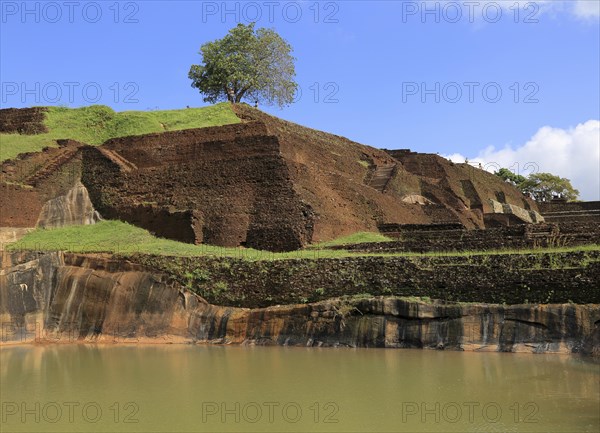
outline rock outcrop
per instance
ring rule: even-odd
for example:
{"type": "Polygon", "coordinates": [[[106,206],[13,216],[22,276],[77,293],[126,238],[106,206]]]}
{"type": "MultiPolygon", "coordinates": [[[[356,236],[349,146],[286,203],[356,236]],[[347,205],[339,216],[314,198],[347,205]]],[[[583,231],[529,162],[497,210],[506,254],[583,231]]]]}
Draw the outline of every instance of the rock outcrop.
{"type": "Polygon", "coordinates": [[[100,220],[100,216],[93,206],[90,200],[87,189],[79,181],[65,194],[57,197],[46,202],[42,208],[35,227],[50,228],[62,227],[70,225],[87,225],[96,223],[100,220]]]}
{"type": "Polygon", "coordinates": [[[90,256],[61,253],[14,252],[1,254],[2,270],[0,274],[0,315],[3,344],[34,342],[193,342],[200,343],[417,348],[547,353],[572,352],[600,355],[600,306],[567,304],[553,305],[502,305],[429,302],[391,297],[380,297],[365,299],[336,299],[315,303],[252,309],[214,306],[160,274],[149,272],[139,265],[107,256],[90,256]]]}
{"type": "Polygon", "coordinates": [[[508,226],[516,224],[534,224],[543,223],[544,219],[541,214],[534,210],[527,210],[518,206],[506,203],[501,203],[493,199],[489,199],[490,207],[490,211],[484,215],[484,220],[487,226],[508,226]]]}

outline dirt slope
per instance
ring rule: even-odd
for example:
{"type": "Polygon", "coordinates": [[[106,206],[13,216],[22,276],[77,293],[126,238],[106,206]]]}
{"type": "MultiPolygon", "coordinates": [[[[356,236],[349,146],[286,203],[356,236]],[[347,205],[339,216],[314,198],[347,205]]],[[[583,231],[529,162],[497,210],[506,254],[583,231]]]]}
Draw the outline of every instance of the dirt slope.
{"type": "Polygon", "coordinates": [[[375,230],[379,224],[412,224],[459,223],[468,228],[484,228],[483,214],[490,212],[489,198],[529,209],[537,210],[536,204],[522,195],[519,191],[490,173],[464,164],[456,164],[436,155],[397,151],[385,151],[351,141],[345,138],[304,127],[268,115],[245,105],[237,105],[234,110],[242,119],[265,122],[269,132],[278,137],[282,154],[289,167],[294,186],[300,197],[312,206],[317,216],[313,240],[321,241],[362,230],[375,230]],[[380,172],[385,172],[387,167],[393,167],[383,190],[373,187],[372,179],[380,172]],[[424,198],[427,205],[415,204],[415,196],[424,198]]]}

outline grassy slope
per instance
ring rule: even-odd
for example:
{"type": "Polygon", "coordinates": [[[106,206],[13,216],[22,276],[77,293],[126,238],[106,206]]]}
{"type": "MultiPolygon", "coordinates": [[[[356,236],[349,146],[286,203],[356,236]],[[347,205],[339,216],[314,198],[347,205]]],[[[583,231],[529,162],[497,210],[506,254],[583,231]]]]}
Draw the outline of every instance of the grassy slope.
{"type": "Polygon", "coordinates": [[[98,145],[111,138],[132,135],[138,135],[169,130],[177,130],[229,124],[241,122],[227,102],[207,107],[164,111],[136,111],[114,112],[111,108],[98,105],[73,109],[61,107],[48,107],[45,123],[49,130],[47,134],[31,135],[7,134],[0,134],[0,162],[15,157],[21,153],[38,151],[47,146],[56,146],[55,140],[68,138],[94,145],[98,145]]]}
{"type": "Polygon", "coordinates": [[[314,248],[327,248],[327,247],[344,245],[377,242],[387,242],[395,240],[384,235],[379,233],[369,232],[358,232],[353,234],[341,237],[333,240],[320,243],[312,246],[314,248]]]}
{"type": "MultiPolygon", "coordinates": [[[[420,254],[416,253],[370,254],[353,253],[342,250],[329,250],[324,247],[320,249],[314,248],[286,253],[276,253],[240,248],[228,248],[206,245],[193,245],[155,237],[145,230],[119,221],[104,221],[94,225],[74,226],[55,229],[36,229],[17,242],[6,246],[10,250],[61,250],[73,252],[107,252],[128,255],[138,253],[178,256],[197,256],[210,255],[241,258],[251,260],[265,260],[303,258],[307,259],[361,256],[461,256],[504,254],[537,254],[547,252],[596,251],[600,249],[599,245],[591,245],[580,247],[509,251],[505,250],[498,251],[431,253],[420,254]]],[[[365,234],[361,233],[359,237],[365,238],[365,234]]],[[[343,243],[344,239],[337,241],[343,243]]]]}

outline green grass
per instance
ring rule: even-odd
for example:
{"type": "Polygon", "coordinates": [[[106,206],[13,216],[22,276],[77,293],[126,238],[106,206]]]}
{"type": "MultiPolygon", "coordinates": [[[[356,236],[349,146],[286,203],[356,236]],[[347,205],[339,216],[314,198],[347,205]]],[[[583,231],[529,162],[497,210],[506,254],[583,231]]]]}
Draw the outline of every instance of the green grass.
{"type": "Polygon", "coordinates": [[[214,126],[236,123],[241,122],[232,110],[228,102],[206,107],[175,110],[151,111],[134,111],[116,112],[106,106],[96,105],[74,109],[62,107],[48,107],[45,123],[48,128],[49,133],[34,135],[0,134],[0,162],[15,157],[21,153],[39,151],[48,146],[53,147],[57,145],[55,140],[68,138],[94,145],[98,145],[112,138],[133,135],[139,135],[170,130],[176,130],[214,126]]]}
{"type": "Polygon", "coordinates": [[[521,250],[472,251],[442,253],[438,252],[424,253],[362,253],[313,247],[308,249],[284,253],[276,253],[244,248],[229,248],[207,245],[194,245],[156,237],[145,230],[120,221],[108,220],[94,225],[72,226],[55,229],[37,229],[29,233],[18,242],[6,245],[7,250],[67,251],[81,253],[111,253],[129,255],[138,253],[171,256],[209,256],[230,257],[251,260],[310,259],[368,256],[391,257],[395,256],[410,257],[474,256],[508,254],[534,254],[582,251],[600,251],[600,245],[590,245],[566,248],[553,248],[521,250]]]}
{"type": "Polygon", "coordinates": [[[67,251],[81,253],[102,252],[129,255],[138,253],[149,254],[179,256],[203,256],[210,255],[226,257],[236,257],[251,260],[264,260],[295,258],[312,258],[341,257],[348,254],[344,251],[298,251],[286,253],[275,253],[245,248],[229,248],[207,245],[195,245],[156,237],[144,229],[120,221],[106,220],[93,225],[77,226],[71,226],[54,229],[37,229],[31,232],[19,241],[5,246],[9,250],[67,251]]]}
{"type": "Polygon", "coordinates": [[[327,247],[344,245],[365,243],[376,242],[387,242],[395,240],[376,232],[358,232],[353,234],[341,237],[333,240],[320,243],[313,246],[315,248],[327,248],[327,247]]]}

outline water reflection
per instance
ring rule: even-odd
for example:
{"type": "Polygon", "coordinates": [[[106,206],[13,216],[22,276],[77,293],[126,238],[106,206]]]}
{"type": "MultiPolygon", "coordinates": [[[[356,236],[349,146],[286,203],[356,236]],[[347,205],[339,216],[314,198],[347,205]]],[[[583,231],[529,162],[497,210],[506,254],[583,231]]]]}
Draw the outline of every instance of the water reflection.
{"type": "Polygon", "coordinates": [[[14,431],[253,431],[552,431],[598,431],[600,427],[600,365],[592,360],[572,356],[371,349],[325,349],[200,346],[51,346],[5,347],[0,350],[0,377],[3,425],[14,431]],[[67,415],[68,404],[77,404],[71,421],[67,415]],[[57,418],[56,409],[49,401],[61,406],[64,414],[57,418]],[[98,409],[103,413],[98,419],[93,419],[98,409]],[[23,408],[31,412],[23,418],[23,408]]]}

